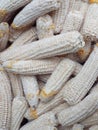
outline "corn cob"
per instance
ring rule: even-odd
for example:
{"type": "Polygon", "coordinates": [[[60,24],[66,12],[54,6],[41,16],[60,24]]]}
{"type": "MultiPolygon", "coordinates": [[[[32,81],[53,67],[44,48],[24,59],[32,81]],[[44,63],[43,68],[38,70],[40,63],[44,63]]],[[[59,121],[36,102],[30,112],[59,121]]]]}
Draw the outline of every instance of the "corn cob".
{"type": "Polygon", "coordinates": [[[81,3],[80,10],[81,14],[82,13],[84,20],[89,6],[89,5],[87,1],[82,1],[81,3]]]}
{"type": "Polygon", "coordinates": [[[54,0],[43,0],[45,1],[39,0],[34,1],[36,0],[33,1],[23,8],[22,12],[21,10],[20,12],[14,19],[14,20],[11,26],[12,26],[12,28],[16,29],[20,29],[25,27],[31,24],[33,24],[38,17],[43,15],[54,10],[58,9],[60,5],[56,0],[52,1],[54,0]]]}
{"type": "MultiPolygon", "coordinates": [[[[65,88],[63,88],[52,100],[47,103],[44,103],[40,102],[40,104],[39,104],[37,109],[35,111],[31,109],[33,108],[29,108],[26,113],[25,115],[25,119],[26,118],[29,120],[35,119],[39,117],[41,115],[48,112],[49,111],[50,111],[57,106],[58,106],[63,103],[64,103],[64,101],[62,95],[63,92],[65,88]]],[[[66,106],[68,105],[67,103],[66,106]]]]}
{"type": "Polygon", "coordinates": [[[98,97],[98,92],[97,94],[98,88],[98,83],[95,87],[95,91],[91,90],[93,91],[79,103],[74,106],[68,108],[64,110],[57,114],[58,119],[60,124],[63,126],[69,126],[74,124],[84,119],[94,113],[98,108],[98,99],[97,101],[98,97]]]}
{"type": "Polygon", "coordinates": [[[27,60],[23,61],[25,60],[17,61],[8,61],[4,62],[3,66],[4,66],[6,70],[7,68],[7,71],[10,71],[17,74],[29,75],[33,74],[31,75],[47,74],[52,73],[55,68],[59,63],[61,59],[60,59],[56,57],[56,58],[45,59],[41,60],[27,60]]]}
{"type": "Polygon", "coordinates": [[[31,0],[24,0],[26,1],[22,0],[18,0],[20,1],[15,0],[11,1],[12,0],[0,0],[0,22],[2,22],[2,21],[5,17],[5,16],[11,12],[12,12],[20,8],[21,7],[22,7],[29,3],[31,0]]]}
{"type": "Polygon", "coordinates": [[[63,94],[64,100],[65,100],[71,105],[75,104],[81,101],[90,89],[96,80],[96,79],[98,75],[98,68],[97,64],[98,60],[97,57],[98,59],[98,46],[96,45],[93,51],[90,55],[86,62],[82,68],[79,74],[74,78],[70,80],[69,81],[65,86],[66,86],[63,94]]]}
{"type": "Polygon", "coordinates": [[[37,119],[34,121],[32,121],[23,126],[20,130],[37,130],[35,129],[39,130],[36,128],[41,128],[41,126],[46,125],[53,126],[57,126],[58,122],[56,118],[54,113],[53,112],[49,112],[41,116],[37,119]]]}
{"type": "Polygon", "coordinates": [[[85,20],[82,28],[81,31],[82,34],[85,38],[86,39],[89,37],[90,40],[96,40],[97,39],[98,29],[97,22],[98,24],[97,12],[98,14],[98,4],[94,3],[96,4],[91,4],[89,5],[85,20]]]}
{"type": "Polygon", "coordinates": [[[35,27],[33,27],[24,32],[15,40],[11,46],[12,47],[17,47],[22,45],[27,44],[33,41],[37,40],[37,36],[38,38],[37,33],[37,32],[35,27]]]}
{"type": "Polygon", "coordinates": [[[39,88],[36,77],[34,76],[21,76],[21,79],[23,87],[24,92],[27,100],[29,104],[32,108],[36,108],[38,104],[38,98],[39,92],[39,88]]]}
{"type": "Polygon", "coordinates": [[[98,123],[98,110],[96,110],[96,112],[87,118],[80,122],[82,124],[86,127],[88,127],[92,125],[97,125],[98,123]]]}
{"type": "Polygon", "coordinates": [[[98,125],[96,125],[91,127],[90,126],[89,130],[98,130],[98,125]]]}
{"type": "Polygon", "coordinates": [[[10,128],[11,114],[11,99],[12,101],[11,88],[10,83],[6,73],[3,69],[1,65],[0,66],[0,71],[1,69],[0,74],[0,129],[3,130],[9,130],[10,128]]]}
{"type": "Polygon", "coordinates": [[[74,30],[79,31],[83,21],[83,16],[81,12],[79,11],[73,10],[75,11],[70,11],[67,16],[65,22],[63,26],[62,32],[60,33],[65,33],[69,31],[73,31],[74,30]]]}
{"type": "Polygon", "coordinates": [[[72,130],[84,130],[84,126],[80,124],[74,124],[72,130]]]}
{"type": "Polygon", "coordinates": [[[11,49],[9,53],[8,54],[5,50],[5,52],[0,54],[0,61],[12,60],[12,59],[16,60],[25,59],[37,59],[51,57],[58,55],[66,54],[70,53],[74,53],[78,51],[80,48],[84,47],[85,43],[83,40],[83,39],[82,35],[78,32],[76,31],[72,31],[74,32],[69,32],[65,34],[62,34],[48,38],[43,39],[32,43],[27,45],[23,45],[23,46],[11,49]]]}
{"type": "Polygon", "coordinates": [[[41,39],[53,36],[54,26],[51,16],[47,15],[45,15],[43,16],[38,18],[36,22],[36,26],[37,30],[38,38],[41,39]]]}
{"type": "Polygon", "coordinates": [[[63,28],[63,26],[66,16],[68,12],[69,6],[69,1],[71,0],[58,0],[61,4],[59,9],[55,11],[53,11],[51,15],[53,19],[53,24],[54,22],[55,28],[54,33],[56,34],[61,32],[63,28]]]}
{"type": "Polygon", "coordinates": [[[0,51],[4,50],[6,48],[9,36],[9,26],[6,22],[2,22],[1,24],[0,22],[0,51]]]}
{"type": "Polygon", "coordinates": [[[45,86],[42,90],[40,94],[41,101],[46,102],[52,99],[54,95],[56,95],[62,87],[64,84],[69,78],[75,69],[75,63],[68,59],[63,59],[56,68],[50,77],[45,86]]]}
{"type": "Polygon", "coordinates": [[[8,73],[8,75],[10,79],[12,89],[13,95],[14,97],[19,96],[23,96],[23,91],[21,81],[19,75],[11,74],[13,73],[8,73]]]}
{"type": "Polygon", "coordinates": [[[26,101],[24,97],[17,97],[15,98],[14,99],[12,105],[12,115],[11,122],[11,126],[10,130],[19,130],[20,125],[23,119],[25,111],[27,110],[27,105],[26,101]]]}

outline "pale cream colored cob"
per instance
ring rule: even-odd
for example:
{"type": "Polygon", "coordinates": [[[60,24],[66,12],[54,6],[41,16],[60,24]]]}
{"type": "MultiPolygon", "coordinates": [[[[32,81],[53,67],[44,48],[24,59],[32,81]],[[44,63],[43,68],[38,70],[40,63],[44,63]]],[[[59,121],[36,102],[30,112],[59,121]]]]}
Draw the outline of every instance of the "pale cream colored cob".
{"type": "Polygon", "coordinates": [[[37,125],[32,128],[32,125],[30,128],[30,126],[26,129],[24,127],[19,130],[27,130],[27,129],[30,130],[57,130],[57,128],[53,126],[46,125],[42,125],[42,126],[39,125],[37,126],[37,125]]]}
{"type": "Polygon", "coordinates": [[[67,81],[74,71],[75,69],[75,64],[74,62],[70,60],[65,58],[66,59],[61,60],[61,61],[56,68],[50,77],[45,86],[42,90],[40,94],[40,97],[41,101],[46,102],[52,99],[54,95],[56,95],[63,86],[66,81],[67,81]]]}
{"type": "MultiPolygon", "coordinates": [[[[27,120],[32,120],[37,118],[41,115],[48,112],[49,111],[50,111],[57,106],[58,106],[63,103],[64,103],[64,101],[62,95],[65,88],[63,88],[52,100],[47,103],[44,103],[40,102],[40,104],[39,104],[37,109],[35,110],[34,110],[31,108],[28,109],[25,115],[25,118],[29,119],[27,120]]],[[[67,106],[68,106],[67,102],[66,105],[67,106]]]]}
{"type": "Polygon", "coordinates": [[[82,13],[84,20],[85,18],[85,16],[87,12],[89,6],[88,2],[84,0],[84,1],[81,2],[80,10],[78,10],[82,13]]]}
{"type": "Polygon", "coordinates": [[[98,46],[96,45],[93,51],[90,55],[86,62],[82,68],[79,74],[74,78],[68,81],[65,85],[66,86],[63,94],[64,100],[65,100],[71,105],[73,105],[81,101],[87,93],[91,88],[96,80],[96,79],[98,75],[98,68],[97,63],[98,65],[97,61],[98,63],[98,46]]]}
{"type": "Polygon", "coordinates": [[[82,35],[86,38],[90,37],[88,38],[91,40],[96,40],[97,39],[98,29],[98,19],[97,15],[98,11],[98,4],[94,3],[92,4],[90,4],[88,8],[84,23],[84,24],[81,30],[82,35]]]}
{"type": "Polygon", "coordinates": [[[74,124],[72,128],[72,130],[84,130],[84,126],[80,124],[74,124]]]}
{"type": "Polygon", "coordinates": [[[79,103],[64,110],[57,114],[58,119],[60,124],[63,126],[69,126],[74,124],[84,119],[94,113],[98,108],[98,91],[97,93],[98,89],[98,83],[95,87],[95,88],[94,92],[92,89],[92,92],[79,103]]]}
{"type": "Polygon", "coordinates": [[[53,112],[49,112],[41,116],[37,119],[34,121],[32,121],[23,126],[20,130],[37,130],[35,129],[39,130],[36,128],[40,128],[44,125],[48,126],[46,125],[53,126],[57,126],[58,124],[58,122],[56,118],[54,113],[53,112]]]}
{"type": "Polygon", "coordinates": [[[5,17],[5,16],[11,12],[12,12],[20,8],[21,7],[22,7],[29,3],[31,0],[17,0],[19,1],[15,0],[11,1],[13,0],[0,0],[0,22],[2,22],[2,21],[5,17]]]}
{"type": "Polygon", "coordinates": [[[41,17],[39,17],[36,21],[37,34],[39,39],[41,39],[53,36],[53,32],[55,27],[54,26],[51,16],[50,17],[47,13],[47,15],[45,15],[41,17]]]}
{"type": "Polygon", "coordinates": [[[60,58],[56,57],[54,58],[45,59],[39,60],[27,60],[13,61],[15,60],[11,61],[8,61],[4,62],[3,67],[4,65],[4,67],[7,71],[12,72],[17,74],[30,75],[34,75],[47,74],[52,73],[61,60],[60,58]]]}
{"type": "Polygon", "coordinates": [[[19,96],[23,96],[23,90],[21,81],[19,75],[14,74],[12,73],[8,73],[9,78],[11,83],[12,92],[14,97],[19,96]]]}
{"type": "Polygon", "coordinates": [[[8,23],[4,22],[3,22],[1,23],[0,24],[0,51],[2,51],[6,48],[9,36],[9,27],[8,23]]]}
{"type": "Polygon", "coordinates": [[[43,0],[45,1],[41,0],[35,0],[33,1],[23,8],[22,12],[21,10],[20,12],[17,16],[16,14],[16,17],[15,17],[11,26],[15,29],[20,29],[25,27],[31,24],[33,24],[38,17],[43,15],[54,10],[58,9],[60,5],[56,0],[43,0]]]}
{"type": "Polygon", "coordinates": [[[1,69],[0,74],[0,129],[3,130],[9,130],[10,129],[11,115],[11,99],[12,101],[11,88],[10,83],[8,77],[6,73],[3,69],[1,65],[0,66],[0,71],[1,69]]]}
{"type": "Polygon", "coordinates": [[[39,97],[39,88],[36,77],[34,76],[21,76],[22,86],[23,84],[23,90],[26,98],[30,106],[31,107],[35,109],[38,105],[39,100],[38,95],[39,97]]]}
{"type": "Polygon", "coordinates": [[[61,4],[59,9],[55,11],[52,12],[51,15],[53,19],[53,22],[55,26],[54,33],[56,34],[61,32],[63,28],[63,25],[67,15],[69,7],[69,1],[71,0],[59,0],[57,1],[61,3],[61,4]]]}
{"type": "Polygon", "coordinates": [[[93,125],[95,126],[92,126],[88,129],[91,130],[98,130],[98,125],[93,125]]]}
{"type": "Polygon", "coordinates": [[[41,40],[34,42],[31,43],[27,45],[24,45],[20,47],[14,48],[9,51],[9,53],[6,51],[1,53],[0,56],[0,61],[12,60],[12,59],[16,60],[25,59],[37,59],[51,57],[64,54],[73,53],[77,52],[80,48],[84,47],[85,43],[83,40],[83,39],[82,35],[79,32],[75,31],[71,31],[73,32],[68,32],[64,34],[62,34],[48,38],[45,38],[41,40]]]}
{"type": "Polygon", "coordinates": [[[67,16],[65,22],[63,26],[62,32],[60,33],[65,33],[69,31],[73,31],[74,30],[79,31],[81,27],[83,20],[83,16],[81,12],[80,11],[72,10],[74,11],[70,11],[67,16]]]}
{"type": "Polygon", "coordinates": [[[29,44],[29,43],[37,40],[38,36],[37,37],[37,32],[35,27],[33,27],[24,32],[15,40],[11,46],[12,47],[17,47],[25,44],[29,44]]]}
{"type": "Polygon", "coordinates": [[[24,114],[27,109],[27,103],[24,97],[18,97],[14,98],[14,99],[12,103],[12,111],[11,124],[10,130],[19,130],[22,120],[23,120],[24,114]]]}
{"type": "Polygon", "coordinates": [[[88,127],[92,125],[97,125],[98,123],[98,110],[96,110],[96,112],[87,118],[80,122],[82,124],[86,127],[88,127]]]}

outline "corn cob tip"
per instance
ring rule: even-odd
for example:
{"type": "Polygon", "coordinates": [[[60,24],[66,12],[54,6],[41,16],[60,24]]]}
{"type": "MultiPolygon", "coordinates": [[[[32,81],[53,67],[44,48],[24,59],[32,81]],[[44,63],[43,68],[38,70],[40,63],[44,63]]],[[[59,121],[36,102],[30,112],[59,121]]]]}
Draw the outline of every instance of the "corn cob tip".
{"type": "Polygon", "coordinates": [[[0,16],[3,17],[6,15],[7,15],[7,10],[2,10],[4,9],[0,10],[0,16]]]}
{"type": "Polygon", "coordinates": [[[25,27],[19,26],[15,25],[17,24],[12,23],[11,25],[12,29],[19,30],[23,29],[25,27]]]}
{"type": "Polygon", "coordinates": [[[40,94],[40,97],[44,98],[48,98],[56,94],[58,92],[54,91],[50,92],[52,93],[46,93],[44,89],[43,89],[40,94]]]}
{"type": "Polygon", "coordinates": [[[89,3],[92,3],[90,4],[94,3],[98,3],[98,0],[89,0],[89,3]]]}
{"type": "Polygon", "coordinates": [[[39,118],[38,117],[37,111],[31,108],[30,109],[30,117],[32,118],[33,117],[35,119],[39,118]]]}

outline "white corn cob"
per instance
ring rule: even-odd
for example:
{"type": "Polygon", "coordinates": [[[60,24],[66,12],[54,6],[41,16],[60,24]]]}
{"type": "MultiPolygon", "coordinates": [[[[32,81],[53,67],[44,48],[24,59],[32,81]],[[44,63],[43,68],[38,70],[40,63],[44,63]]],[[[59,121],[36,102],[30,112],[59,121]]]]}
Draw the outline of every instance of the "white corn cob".
{"type": "Polygon", "coordinates": [[[75,62],[75,66],[76,64],[75,69],[74,71],[73,74],[75,76],[81,71],[82,67],[82,65],[77,62],[75,62]]]}
{"type": "Polygon", "coordinates": [[[83,40],[83,39],[82,35],[78,32],[76,31],[72,31],[74,32],[68,32],[64,34],[62,34],[48,38],[44,38],[44,39],[31,43],[27,45],[24,45],[20,47],[14,48],[9,51],[9,54],[6,50],[5,52],[0,54],[0,61],[12,60],[12,59],[16,60],[25,59],[37,59],[51,57],[64,54],[73,53],[77,52],[80,48],[84,47],[85,43],[83,40]]]}
{"type": "Polygon", "coordinates": [[[97,94],[98,88],[98,83],[96,87],[95,86],[95,91],[92,90],[92,92],[80,102],[79,103],[64,110],[57,114],[58,119],[60,124],[63,126],[69,126],[74,124],[84,119],[94,113],[98,108],[98,92],[97,94]]]}
{"type": "Polygon", "coordinates": [[[12,27],[15,29],[20,29],[34,23],[35,21],[38,17],[43,15],[54,10],[58,9],[60,5],[56,0],[43,0],[45,1],[39,0],[35,0],[33,1],[23,8],[22,12],[21,10],[20,12],[15,18],[12,24],[12,27]]]}
{"type": "Polygon", "coordinates": [[[80,124],[74,124],[72,130],[84,130],[84,126],[80,124]]]}
{"type": "Polygon", "coordinates": [[[17,97],[15,98],[14,99],[12,105],[12,115],[11,122],[11,126],[10,130],[19,130],[19,128],[23,119],[25,111],[27,110],[27,105],[26,101],[24,97],[17,97]]]}
{"type": "Polygon", "coordinates": [[[75,0],[73,3],[73,5],[71,9],[72,10],[74,11],[75,10],[79,11],[81,7],[82,0],[75,0]]]}
{"type": "Polygon", "coordinates": [[[31,0],[24,0],[26,1],[22,0],[17,0],[19,1],[15,0],[11,1],[12,0],[0,0],[0,22],[2,22],[2,21],[5,17],[5,16],[11,12],[12,12],[20,8],[21,7],[22,7],[29,3],[31,0]]]}
{"type": "Polygon", "coordinates": [[[46,125],[53,126],[57,126],[58,122],[56,118],[54,113],[53,112],[49,112],[41,116],[37,119],[28,123],[21,128],[20,130],[36,130],[36,128],[41,128],[41,126],[46,125]]]}
{"type": "Polygon", "coordinates": [[[74,62],[70,60],[65,58],[65,59],[62,60],[58,65],[50,77],[45,86],[42,90],[40,94],[41,101],[46,102],[52,99],[54,95],[56,95],[63,86],[66,81],[67,81],[74,71],[75,69],[75,64],[74,62]]]}
{"type": "Polygon", "coordinates": [[[15,40],[11,46],[12,47],[17,47],[22,45],[27,44],[36,40],[37,40],[37,36],[38,38],[37,33],[37,32],[35,27],[33,27],[24,32],[15,40]]]}
{"type": "Polygon", "coordinates": [[[87,12],[89,6],[88,2],[84,1],[82,1],[81,3],[80,10],[81,14],[82,13],[84,20],[85,18],[85,16],[87,12]]]}
{"type": "Polygon", "coordinates": [[[13,94],[14,97],[19,96],[23,96],[23,91],[21,81],[19,75],[14,74],[10,73],[8,73],[10,80],[13,94]]]}
{"type": "Polygon", "coordinates": [[[71,0],[58,0],[61,4],[59,9],[55,11],[53,11],[51,15],[52,15],[54,26],[55,24],[55,28],[54,33],[56,34],[61,32],[63,28],[63,26],[66,16],[68,12],[69,6],[69,1],[71,0]]]}
{"type": "Polygon", "coordinates": [[[51,110],[54,114],[57,114],[63,110],[69,107],[69,105],[65,103],[64,103],[60,104],[60,105],[56,107],[51,110]]]}
{"type": "Polygon", "coordinates": [[[98,4],[94,3],[96,4],[90,4],[88,8],[88,9],[84,23],[83,28],[82,26],[81,32],[86,39],[88,37],[92,40],[96,40],[98,33],[98,20],[97,16],[98,10],[98,4]]]}
{"type": "Polygon", "coordinates": [[[0,22],[0,51],[4,50],[6,48],[9,36],[9,26],[6,22],[2,22],[1,24],[0,22]]]}
{"type": "Polygon", "coordinates": [[[37,34],[39,39],[41,39],[53,36],[54,26],[51,16],[47,15],[45,15],[43,16],[38,18],[36,22],[37,34]]]}
{"type": "Polygon", "coordinates": [[[82,124],[86,127],[90,127],[89,126],[98,124],[98,109],[96,112],[87,118],[80,122],[82,124]]]}
{"type": "Polygon", "coordinates": [[[47,74],[43,75],[39,75],[38,78],[39,80],[45,83],[46,83],[50,76],[50,74],[47,74]]]}
{"type": "Polygon", "coordinates": [[[65,85],[66,86],[63,94],[64,100],[65,100],[71,105],[75,104],[81,101],[90,89],[96,80],[96,79],[98,75],[98,68],[97,63],[98,65],[98,46],[96,45],[93,51],[90,55],[86,62],[82,68],[79,74],[74,78],[68,81],[65,85]]]}
{"type": "Polygon", "coordinates": [[[23,90],[27,100],[30,106],[30,107],[35,108],[37,107],[38,103],[39,89],[39,88],[36,77],[34,76],[21,76],[21,80],[23,85],[23,90]]]}
{"type": "Polygon", "coordinates": [[[28,130],[26,129],[31,130],[57,130],[57,128],[53,126],[45,125],[40,126],[40,125],[37,126],[36,124],[33,128],[32,125],[30,128],[30,126],[27,128],[24,127],[19,130],[28,130]]]}
{"type": "Polygon", "coordinates": [[[89,130],[98,130],[98,125],[96,125],[91,127],[90,126],[89,130]]]}
{"type": "MultiPolygon", "coordinates": [[[[64,103],[64,101],[62,95],[65,88],[63,88],[52,100],[47,103],[44,103],[40,102],[40,104],[39,104],[37,109],[35,110],[34,110],[31,108],[28,109],[25,115],[25,119],[26,118],[29,120],[35,119],[39,117],[41,115],[48,112],[49,111],[50,111],[57,106],[58,106],[63,103],[64,103]]],[[[67,102],[66,105],[67,106],[68,106],[67,102]]]]}
{"type": "Polygon", "coordinates": [[[7,75],[4,71],[1,65],[0,66],[0,129],[3,130],[9,130],[10,129],[11,115],[11,99],[12,101],[11,88],[10,83],[7,75]]]}
{"type": "Polygon", "coordinates": [[[81,61],[82,62],[86,61],[86,60],[89,56],[91,52],[92,48],[91,47],[91,43],[87,44],[85,44],[85,46],[77,52],[77,54],[81,61]]]}
{"type": "Polygon", "coordinates": [[[3,66],[4,66],[7,71],[10,71],[17,74],[29,75],[33,75],[46,74],[52,73],[57,65],[58,65],[61,59],[56,57],[56,58],[45,59],[41,60],[27,60],[23,61],[25,60],[15,61],[8,61],[4,62],[3,66]]]}
{"type": "Polygon", "coordinates": [[[83,21],[83,16],[81,12],[79,11],[73,10],[75,11],[70,11],[67,16],[65,22],[63,26],[62,32],[60,33],[65,33],[69,31],[73,31],[74,30],[79,31],[83,21]]]}

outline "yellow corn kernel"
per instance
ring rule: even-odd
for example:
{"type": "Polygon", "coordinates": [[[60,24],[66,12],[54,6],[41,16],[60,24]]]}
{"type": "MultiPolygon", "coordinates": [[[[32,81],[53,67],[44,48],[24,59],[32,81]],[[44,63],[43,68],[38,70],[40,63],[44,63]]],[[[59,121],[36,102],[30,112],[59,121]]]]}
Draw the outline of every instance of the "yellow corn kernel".
{"type": "Polygon", "coordinates": [[[34,118],[34,119],[38,118],[38,116],[37,111],[32,109],[31,107],[30,110],[30,116],[34,118]]]}
{"type": "Polygon", "coordinates": [[[98,3],[98,0],[89,0],[89,3],[98,3]]]}

